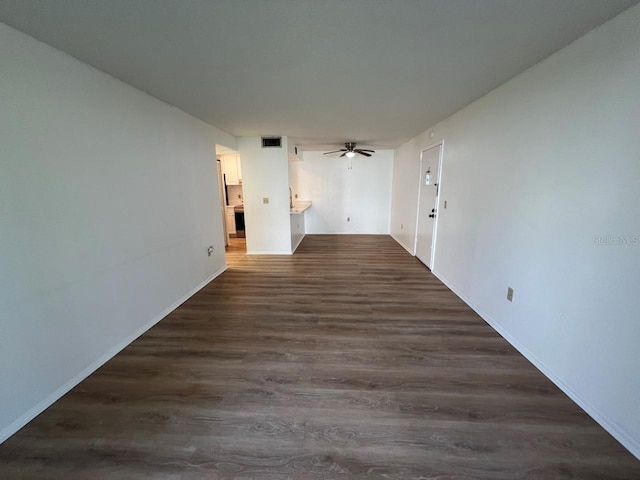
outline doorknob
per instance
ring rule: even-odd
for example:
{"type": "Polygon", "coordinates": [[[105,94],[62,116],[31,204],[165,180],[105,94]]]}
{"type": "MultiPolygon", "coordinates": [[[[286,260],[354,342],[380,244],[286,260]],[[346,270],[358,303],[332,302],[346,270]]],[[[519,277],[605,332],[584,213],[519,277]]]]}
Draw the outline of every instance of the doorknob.
{"type": "Polygon", "coordinates": [[[436,215],[432,213],[432,214],[429,215],[429,218],[435,218],[436,215]]]}

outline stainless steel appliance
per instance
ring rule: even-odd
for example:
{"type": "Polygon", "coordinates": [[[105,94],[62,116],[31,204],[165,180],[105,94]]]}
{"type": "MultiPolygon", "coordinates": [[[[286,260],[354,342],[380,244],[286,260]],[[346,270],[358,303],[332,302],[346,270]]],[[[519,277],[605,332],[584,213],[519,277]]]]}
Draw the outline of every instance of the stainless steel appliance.
{"type": "Polygon", "coordinates": [[[244,205],[238,205],[234,207],[235,220],[236,228],[236,237],[245,238],[245,230],[244,209],[244,205]]]}

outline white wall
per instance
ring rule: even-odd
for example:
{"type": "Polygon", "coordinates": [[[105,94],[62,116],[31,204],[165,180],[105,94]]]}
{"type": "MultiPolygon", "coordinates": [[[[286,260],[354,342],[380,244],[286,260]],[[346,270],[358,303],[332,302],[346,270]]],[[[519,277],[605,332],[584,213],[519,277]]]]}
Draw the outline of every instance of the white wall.
{"type": "Polygon", "coordinates": [[[0,360],[0,438],[1,442],[173,308],[182,299],[225,267],[224,248],[215,159],[215,143],[236,147],[234,138],[200,121],[11,28],[0,23],[0,360]],[[214,256],[206,257],[207,245],[215,245],[214,256]]]}
{"type": "Polygon", "coordinates": [[[287,138],[282,136],[282,148],[261,148],[261,137],[239,137],[238,142],[238,149],[242,164],[247,254],[291,254],[291,249],[289,206],[289,199],[287,138]],[[264,198],[270,199],[268,204],[263,203],[264,198]]]}
{"type": "Polygon", "coordinates": [[[473,306],[480,314],[621,441],[640,457],[640,296],[637,291],[640,280],[640,136],[640,7],[634,7],[437,125],[432,139],[429,130],[397,150],[391,226],[392,234],[407,247],[413,248],[420,150],[441,138],[445,138],[438,239],[434,273],[473,306]],[[633,245],[601,245],[598,237],[628,236],[633,245]],[[507,286],[515,288],[514,303],[506,302],[507,286]],[[442,201],[449,201],[444,211],[442,201]]]}
{"type": "Polygon", "coordinates": [[[430,142],[421,142],[415,138],[395,149],[391,201],[390,224],[390,232],[393,238],[411,253],[415,254],[414,248],[415,244],[417,205],[419,189],[420,159],[420,149],[425,147],[430,142]]]}
{"type": "Polygon", "coordinates": [[[358,155],[352,159],[336,156],[324,156],[322,152],[304,151],[302,162],[291,162],[289,168],[293,193],[298,195],[298,201],[309,200],[313,202],[313,206],[306,212],[306,233],[315,234],[389,234],[389,226],[391,183],[393,168],[393,150],[378,150],[371,158],[358,155]]]}

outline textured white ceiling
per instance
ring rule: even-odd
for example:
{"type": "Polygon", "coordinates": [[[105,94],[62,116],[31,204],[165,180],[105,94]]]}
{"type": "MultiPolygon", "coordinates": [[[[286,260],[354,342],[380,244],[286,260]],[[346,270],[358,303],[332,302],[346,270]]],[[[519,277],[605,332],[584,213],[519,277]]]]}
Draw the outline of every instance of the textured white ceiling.
{"type": "Polygon", "coordinates": [[[393,147],[427,128],[639,1],[635,0],[177,0],[0,0],[0,20],[234,135],[289,135],[302,145],[341,143],[351,139],[374,146],[393,147]]]}

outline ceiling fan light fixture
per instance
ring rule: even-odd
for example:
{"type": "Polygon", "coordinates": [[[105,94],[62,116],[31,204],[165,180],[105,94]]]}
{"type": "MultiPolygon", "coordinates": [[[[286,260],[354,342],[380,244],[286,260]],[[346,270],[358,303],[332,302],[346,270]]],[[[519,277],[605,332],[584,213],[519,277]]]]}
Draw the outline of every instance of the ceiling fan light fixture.
{"type": "Polygon", "coordinates": [[[357,153],[366,157],[371,157],[376,151],[369,149],[356,148],[357,144],[354,142],[345,142],[345,148],[328,152],[324,152],[323,155],[329,155],[337,153],[340,153],[339,158],[346,157],[350,159],[354,158],[357,153]]]}

